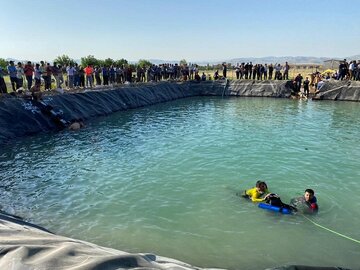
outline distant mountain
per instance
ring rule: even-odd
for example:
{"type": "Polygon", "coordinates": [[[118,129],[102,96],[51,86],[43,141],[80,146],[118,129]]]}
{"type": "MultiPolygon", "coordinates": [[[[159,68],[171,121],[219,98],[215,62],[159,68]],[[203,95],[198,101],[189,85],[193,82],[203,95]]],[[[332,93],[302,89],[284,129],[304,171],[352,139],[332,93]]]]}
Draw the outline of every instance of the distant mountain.
{"type": "MultiPolygon", "coordinates": [[[[230,63],[233,65],[239,64],[245,62],[245,63],[249,62],[262,64],[266,63],[270,64],[271,63],[275,64],[276,63],[280,63],[282,64],[286,62],[290,64],[323,64],[324,61],[332,59],[339,59],[337,60],[347,59],[348,61],[355,60],[360,60],[360,55],[353,55],[355,56],[342,57],[338,58],[324,57],[302,56],[288,56],[278,57],[274,56],[260,57],[259,58],[255,57],[248,57],[228,59],[219,60],[199,61],[187,61],[201,65],[214,65],[224,63],[222,62],[230,63]]],[[[149,59],[150,62],[155,64],[170,63],[179,63],[179,60],[167,60],[153,59],[149,59]]],[[[135,63],[137,61],[131,61],[135,63]]]]}
{"type": "Polygon", "coordinates": [[[296,57],[290,56],[279,57],[271,56],[267,56],[269,57],[253,58],[238,58],[232,59],[228,62],[230,62],[234,64],[245,62],[250,62],[262,64],[267,63],[279,63],[283,64],[283,63],[287,62],[290,64],[322,64],[325,60],[332,59],[328,57],[317,57],[297,56],[296,57]]]}

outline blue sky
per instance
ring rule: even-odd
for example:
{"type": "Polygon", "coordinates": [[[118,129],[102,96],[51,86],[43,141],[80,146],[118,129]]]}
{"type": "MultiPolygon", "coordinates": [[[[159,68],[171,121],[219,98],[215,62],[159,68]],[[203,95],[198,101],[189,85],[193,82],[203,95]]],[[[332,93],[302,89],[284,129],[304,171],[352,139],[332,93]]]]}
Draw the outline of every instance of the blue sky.
{"type": "Polygon", "coordinates": [[[0,58],[9,58],[52,61],[55,57],[64,54],[77,59],[91,54],[100,59],[109,58],[136,61],[140,59],[151,59],[201,61],[227,59],[242,57],[287,56],[311,56],[342,57],[360,54],[359,0],[245,0],[101,0],[0,0],[1,13],[0,20],[0,58]]]}

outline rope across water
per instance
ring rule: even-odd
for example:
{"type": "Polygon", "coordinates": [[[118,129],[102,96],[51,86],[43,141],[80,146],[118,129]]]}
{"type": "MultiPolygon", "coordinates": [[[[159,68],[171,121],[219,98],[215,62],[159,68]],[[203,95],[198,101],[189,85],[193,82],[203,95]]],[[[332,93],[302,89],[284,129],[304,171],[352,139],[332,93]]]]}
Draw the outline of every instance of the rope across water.
{"type": "Polygon", "coordinates": [[[302,214],[303,217],[316,226],[321,228],[325,230],[335,234],[339,236],[347,239],[357,243],[360,244],[360,241],[356,239],[350,237],[335,231],[325,227],[315,222],[309,218],[302,214]]]}

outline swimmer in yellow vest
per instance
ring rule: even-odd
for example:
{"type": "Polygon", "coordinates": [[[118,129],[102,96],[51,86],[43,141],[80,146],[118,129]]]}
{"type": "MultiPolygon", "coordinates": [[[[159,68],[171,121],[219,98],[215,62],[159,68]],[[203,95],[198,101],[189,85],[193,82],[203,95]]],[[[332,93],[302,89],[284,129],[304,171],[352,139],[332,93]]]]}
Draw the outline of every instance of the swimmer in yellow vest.
{"type": "Polygon", "coordinates": [[[246,198],[250,199],[254,202],[261,202],[265,201],[269,193],[267,185],[264,181],[257,181],[255,187],[251,189],[245,190],[243,195],[242,196],[246,198]]]}

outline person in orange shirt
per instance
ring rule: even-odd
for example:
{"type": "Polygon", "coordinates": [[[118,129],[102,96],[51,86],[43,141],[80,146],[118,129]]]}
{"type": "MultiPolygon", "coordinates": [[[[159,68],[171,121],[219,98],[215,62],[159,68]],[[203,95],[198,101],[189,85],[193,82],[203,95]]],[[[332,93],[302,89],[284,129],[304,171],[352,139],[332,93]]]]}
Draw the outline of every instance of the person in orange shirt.
{"type": "Polygon", "coordinates": [[[86,87],[89,87],[90,84],[90,88],[92,88],[93,82],[93,75],[94,69],[93,71],[92,65],[87,65],[87,66],[84,70],[86,77],[86,87]]]}

